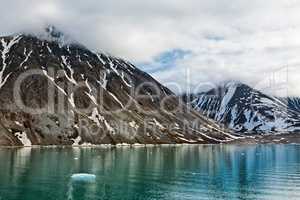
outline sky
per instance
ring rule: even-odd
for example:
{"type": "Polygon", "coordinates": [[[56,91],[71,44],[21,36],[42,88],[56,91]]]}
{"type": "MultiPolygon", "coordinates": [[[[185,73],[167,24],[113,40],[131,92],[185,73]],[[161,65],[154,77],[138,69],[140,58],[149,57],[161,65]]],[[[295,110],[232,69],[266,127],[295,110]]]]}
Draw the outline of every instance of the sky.
{"type": "Polygon", "coordinates": [[[127,59],[176,92],[181,93],[186,91],[197,92],[231,80],[242,82],[271,94],[283,96],[300,96],[300,54],[300,1],[296,0],[174,0],[83,0],[0,0],[0,35],[6,35],[22,31],[40,32],[46,25],[51,24],[69,35],[77,41],[94,50],[108,52],[113,55],[127,59]]]}

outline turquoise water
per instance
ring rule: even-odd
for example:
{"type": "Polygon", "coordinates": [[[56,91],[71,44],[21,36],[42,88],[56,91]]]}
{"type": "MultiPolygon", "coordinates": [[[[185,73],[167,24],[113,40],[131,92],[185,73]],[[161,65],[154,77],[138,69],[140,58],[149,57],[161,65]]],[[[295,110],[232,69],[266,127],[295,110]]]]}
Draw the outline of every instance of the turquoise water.
{"type": "Polygon", "coordinates": [[[170,200],[219,199],[264,199],[269,200],[300,199],[300,146],[296,145],[220,146],[195,146],[131,148],[127,147],[111,149],[97,148],[44,148],[0,149],[0,200],[65,200],[69,199],[78,200],[102,200],[134,200],[143,199],[147,200],[160,199],[170,200]],[[76,173],[87,173],[96,175],[95,180],[85,182],[72,180],[71,176],[76,173]]]}

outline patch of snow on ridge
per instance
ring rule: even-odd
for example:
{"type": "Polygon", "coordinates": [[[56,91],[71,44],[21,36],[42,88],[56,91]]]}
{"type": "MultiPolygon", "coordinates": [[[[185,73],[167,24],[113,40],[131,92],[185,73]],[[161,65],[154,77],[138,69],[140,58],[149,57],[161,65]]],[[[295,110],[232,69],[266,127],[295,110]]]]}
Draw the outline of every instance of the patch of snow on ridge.
{"type": "Polygon", "coordinates": [[[86,92],[84,93],[92,100],[94,104],[98,106],[98,104],[96,98],[92,95],[86,92]]]}
{"type": "Polygon", "coordinates": [[[123,82],[124,82],[126,86],[131,88],[132,87],[127,81],[126,79],[125,81],[125,76],[123,71],[121,77],[123,82]]]}
{"type": "Polygon", "coordinates": [[[161,129],[162,129],[166,128],[159,122],[158,122],[156,118],[153,118],[154,124],[161,129]]]}
{"type": "Polygon", "coordinates": [[[229,83],[227,87],[228,87],[228,91],[227,92],[223,98],[221,104],[218,114],[216,116],[216,121],[221,121],[224,116],[223,116],[226,111],[228,104],[234,95],[236,91],[237,87],[236,83],[229,83]]]}
{"type": "Polygon", "coordinates": [[[110,69],[111,68],[115,73],[116,74],[119,76],[120,76],[119,71],[118,72],[117,67],[109,57],[108,57],[110,69]]]}
{"type": "Polygon", "coordinates": [[[92,90],[92,89],[88,82],[88,79],[86,79],[85,82],[85,84],[91,94],[92,90]]]}
{"type": "Polygon", "coordinates": [[[16,121],[15,120],[15,124],[19,125],[17,126],[22,126],[22,124],[20,122],[16,121]]]}
{"type": "Polygon", "coordinates": [[[261,120],[258,114],[258,111],[255,111],[255,112],[248,109],[244,111],[243,114],[246,120],[247,121],[243,124],[244,128],[250,131],[254,130],[256,127],[260,126],[263,122],[263,120],[261,120]],[[258,120],[256,122],[255,119],[257,116],[258,120]]]}
{"type": "Polygon", "coordinates": [[[26,47],[24,50],[24,54],[25,58],[23,61],[20,65],[21,68],[25,63],[26,63],[33,52],[31,49],[31,51],[27,53],[26,47]]]}
{"type": "Polygon", "coordinates": [[[15,135],[25,147],[29,147],[33,145],[32,144],[31,142],[27,136],[28,135],[24,132],[16,132],[15,135]]]}
{"type": "Polygon", "coordinates": [[[76,108],[74,107],[76,107],[74,97],[74,93],[71,93],[70,98],[68,98],[69,103],[73,106],[72,107],[76,108]]]}
{"type": "Polygon", "coordinates": [[[122,108],[124,108],[124,106],[120,100],[111,92],[108,91],[108,92],[113,98],[121,107],[122,108]]]}
{"type": "Polygon", "coordinates": [[[70,78],[64,70],[64,72],[67,79],[71,82],[76,85],[78,85],[78,84],[74,78],[74,71],[68,62],[66,57],[65,56],[61,56],[63,63],[68,69],[70,72],[70,78]]]}
{"type": "Polygon", "coordinates": [[[112,126],[108,123],[104,117],[104,116],[101,115],[96,107],[94,108],[93,109],[91,116],[87,117],[91,120],[97,124],[97,126],[101,126],[100,122],[103,122],[106,127],[108,131],[114,134],[115,132],[115,131],[112,126]]]}
{"type": "Polygon", "coordinates": [[[64,89],[63,89],[58,85],[56,83],[54,78],[50,76],[49,76],[48,72],[44,69],[43,68],[43,72],[46,77],[61,91],[66,97],[67,95],[67,94],[64,89]]]}
{"type": "Polygon", "coordinates": [[[235,126],[235,121],[238,117],[238,112],[237,105],[236,105],[232,108],[231,113],[231,120],[229,126],[230,128],[234,128],[235,126]]]}
{"type": "Polygon", "coordinates": [[[87,117],[97,124],[97,126],[100,126],[100,121],[98,120],[101,120],[101,122],[104,118],[100,115],[97,108],[93,108],[93,109],[92,113],[90,117],[87,117]],[[100,118],[99,119],[100,116],[102,117],[100,118]]]}
{"type": "Polygon", "coordinates": [[[104,60],[103,60],[99,54],[94,52],[94,53],[97,57],[100,62],[104,65],[106,64],[104,60]]]}
{"type": "Polygon", "coordinates": [[[108,74],[104,73],[102,83],[100,82],[102,81],[97,80],[97,82],[102,88],[106,90],[108,81],[107,79],[107,75],[108,74]]]}
{"type": "Polygon", "coordinates": [[[80,136],[76,137],[78,138],[72,139],[73,140],[73,144],[71,145],[75,146],[78,146],[81,140],[81,137],[80,136]]]}
{"type": "Polygon", "coordinates": [[[7,59],[7,55],[10,51],[11,47],[12,47],[17,43],[18,43],[21,38],[20,36],[15,36],[11,41],[7,42],[6,42],[2,37],[1,42],[3,48],[1,58],[2,56],[2,68],[0,72],[0,88],[2,88],[11,74],[11,73],[9,74],[5,77],[3,77],[5,71],[7,66],[6,59],[7,59]]]}
{"type": "Polygon", "coordinates": [[[104,119],[104,123],[108,131],[114,134],[115,132],[115,131],[109,123],[104,119]]]}
{"type": "Polygon", "coordinates": [[[131,121],[130,123],[129,121],[129,125],[133,128],[138,129],[139,127],[136,123],[135,121],[131,121]]]}
{"type": "Polygon", "coordinates": [[[49,53],[52,54],[52,52],[51,48],[47,45],[46,47],[49,53]]]}

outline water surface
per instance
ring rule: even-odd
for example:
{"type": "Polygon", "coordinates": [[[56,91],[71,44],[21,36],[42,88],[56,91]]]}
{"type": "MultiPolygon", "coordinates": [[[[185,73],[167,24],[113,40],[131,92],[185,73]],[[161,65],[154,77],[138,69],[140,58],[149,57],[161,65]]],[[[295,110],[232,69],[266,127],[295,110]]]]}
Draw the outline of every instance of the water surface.
{"type": "Polygon", "coordinates": [[[269,200],[300,199],[300,145],[268,145],[246,146],[210,145],[204,146],[192,146],[132,148],[127,147],[111,149],[97,148],[34,148],[12,149],[0,149],[0,200],[65,200],[69,199],[78,200],[135,200],[140,199],[151,200],[155,199],[176,200],[215,199],[254,199],[269,200]],[[96,174],[96,179],[92,182],[77,182],[71,180],[71,176],[76,173],[96,174]]]}

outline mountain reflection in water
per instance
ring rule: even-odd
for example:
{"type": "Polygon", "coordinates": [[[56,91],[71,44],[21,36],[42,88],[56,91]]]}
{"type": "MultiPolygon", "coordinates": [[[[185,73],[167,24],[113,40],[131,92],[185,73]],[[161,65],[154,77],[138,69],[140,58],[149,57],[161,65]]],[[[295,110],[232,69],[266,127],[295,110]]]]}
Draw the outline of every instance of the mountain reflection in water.
{"type": "Polygon", "coordinates": [[[120,199],[132,200],[137,199],[176,199],[180,200],[195,199],[300,199],[300,145],[261,145],[245,146],[223,145],[184,145],[180,146],[144,147],[134,148],[126,147],[109,149],[101,148],[40,148],[0,149],[0,200],[34,200],[51,199],[59,200],[72,199],[76,200],[103,199],[115,200],[120,199]],[[78,173],[96,174],[96,180],[92,182],[71,182],[71,175],[78,173]]]}

